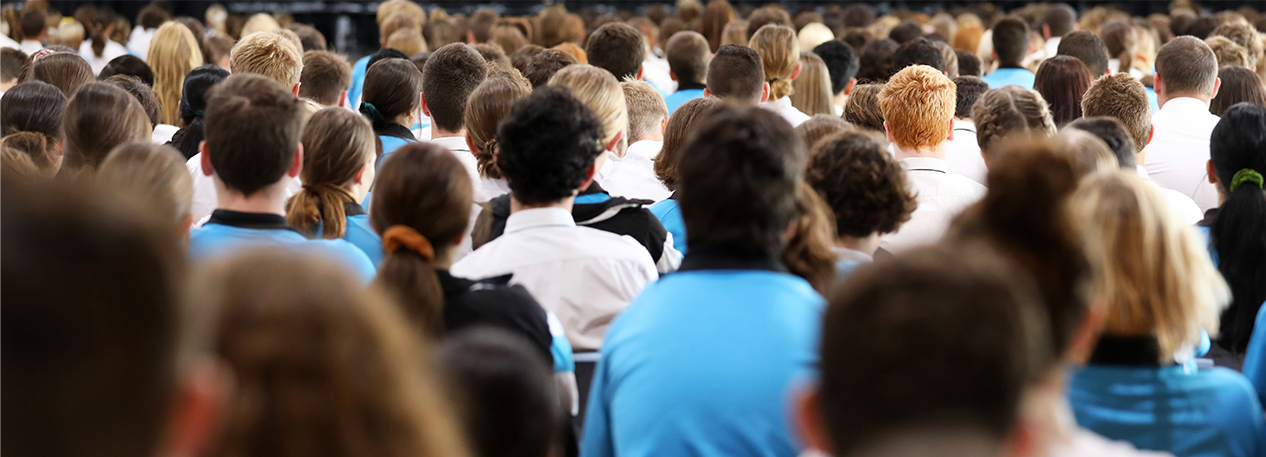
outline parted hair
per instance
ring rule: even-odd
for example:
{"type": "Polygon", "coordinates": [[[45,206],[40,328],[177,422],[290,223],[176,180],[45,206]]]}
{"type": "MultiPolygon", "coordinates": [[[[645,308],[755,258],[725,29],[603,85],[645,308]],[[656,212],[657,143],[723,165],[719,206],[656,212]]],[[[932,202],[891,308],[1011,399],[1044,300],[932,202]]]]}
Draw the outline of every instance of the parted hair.
{"type": "Polygon", "coordinates": [[[618,22],[612,22],[601,26],[586,39],[585,51],[589,57],[589,64],[608,70],[621,81],[627,78],[637,78],[639,72],[646,53],[646,47],[644,39],[638,30],[630,25],[618,22]]]}
{"type": "Polygon", "coordinates": [[[544,49],[531,58],[523,74],[529,81],[534,89],[548,84],[553,75],[566,66],[577,64],[579,61],[571,54],[561,50],[555,49],[544,49]]]}
{"type": "Polygon", "coordinates": [[[1218,69],[1218,62],[1211,48],[1201,40],[1190,36],[1181,36],[1171,40],[1161,47],[1157,54],[1155,65],[1157,78],[1164,87],[1165,92],[1171,96],[1184,93],[1210,95],[1213,91],[1218,69]]]}
{"type": "Polygon", "coordinates": [[[277,33],[257,33],[243,37],[233,48],[230,54],[230,65],[232,73],[254,73],[268,77],[285,89],[290,90],[300,82],[303,68],[303,61],[301,53],[290,40],[277,33]]]}
{"type": "Polygon", "coordinates": [[[663,121],[670,116],[664,99],[656,89],[644,81],[625,81],[620,84],[625,96],[628,113],[628,139],[630,144],[660,127],[663,121]]]}
{"type": "Polygon", "coordinates": [[[679,182],[679,163],[683,154],[690,153],[684,149],[690,135],[695,131],[698,124],[712,109],[722,103],[719,99],[710,97],[691,100],[681,105],[671,116],[665,130],[663,145],[654,162],[654,171],[657,178],[665,187],[671,190],[676,190],[679,182]]]}
{"type": "Polygon", "coordinates": [[[611,73],[603,69],[589,65],[573,65],[562,69],[552,77],[549,84],[569,89],[572,96],[581,101],[587,106],[602,120],[603,126],[602,142],[604,146],[622,133],[627,133],[629,123],[626,99],[618,81],[611,73]]]}
{"type": "Polygon", "coordinates": [[[152,129],[148,116],[138,100],[126,91],[108,83],[93,82],[82,86],[68,102],[63,117],[63,129],[66,139],[62,171],[73,171],[85,168],[95,170],[115,146],[132,141],[149,140],[152,129]]]}
{"type": "Polygon", "coordinates": [[[526,98],[519,100],[499,126],[497,135],[500,148],[496,163],[508,182],[513,198],[523,204],[531,205],[559,201],[574,195],[587,178],[586,171],[595,166],[595,161],[603,151],[603,120],[565,87],[551,85],[536,90],[526,98]]]}
{"type": "Polygon", "coordinates": [[[665,56],[671,70],[675,75],[680,83],[704,83],[712,57],[707,38],[695,31],[683,31],[675,34],[668,39],[665,51],[665,56]]]}
{"type": "Polygon", "coordinates": [[[456,132],[463,129],[466,105],[470,95],[481,82],[486,78],[487,72],[486,62],[482,56],[469,46],[461,43],[453,43],[437,49],[427,60],[422,75],[422,90],[434,126],[447,131],[456,132]]]}
{"type": "Polygon", "coordinates": [[[1236,66],[1248,68],[1249,57],[1246,49],[1228,38],[1220,36],[1212,36],[1205,40],[1205,42],[1213,52],[1216,60],[1219,67],[1228,66],[1236,66]]]}
{"type": "Polygon", "coordinates": [[[20,132],[31,132],[41,134],[50,145],[60,141],[64,138],[62,119],[67,102],[67,97],[53,85],[37,80],[18,84],[9,89],[0,100],[0,135],[5,136],[20,132]]]}
{"type": "Polygon", "coordinates": [[[180,224],[192,217],[193,181],[185,166],[185,160],[181,153],[170,146],[158,145],[143,140],[121,144],[112,150],[94,175],[96,180],[112,191],[130,192],[133,197],[146,200],[147,206],[172,224],[180,224]]]}
{"type": "Polygon", "coordinates": [[[498,148],[497,127],[517,101],[528,96],[533,91],[530,83],[522,77],[510,72],[501,72],[490,76],[475,89],[470,96],[465,115],[465,123],[467,131],[467,137],[473,145],[472,151],[475,156],[480,176],[492,179],[499,179],[503,177],[495,162],[495,155],[498,148]]]}
{"type": "Polygon", "coordinates": [[[329,51],[316,50],[305,52],[303,56],[303,67],[300,77],[300,97],[308,98],[328,106],[338,106],[340,94],[350,87],[352,69],[345,57],[329,51]]]}
{"type": "Polygon", "coordinates": [[[909,220],[917,204],[914,193],[907,187],[905,171],[887,150],[886,142],[873,133],[859,132],[844,132],[825,138],[812,148],[806,180],[822,197],[834,213],[837,236],[863,238],[873,234],[893,233],[905,222],[909,220]]]}
{"type": "MultiPolygon", "coordinates": [[[[181,121],[179,106],[185,76],[192,70],[202,65],[203,60],[198,39],[186,26],[175,21],[171,21],[160,26],[154,35],[146,61],[154,73],[154,87],[162,108],[161,122],[165,124],[180,125],[181,121]]],[[[233,71],[246,71],[236,69],[233,71]]]]}
{"type": "Polygon", "coordinates": [[[706,80],[706,85],[711,94],[716,97],[730,100],[759,102],[766,82],[761,55],[751,48],[738,45],[722,45],[716,53],[709,64],[706,80]]]}
{"type": "Polygon", "coordinates": [[[985,158],[992,158],[1003,139],[1015,135],[1041,137],[1048,137],[1056,134],[1056,127],[1047,103],[1037,91],[1013,85],[987,91],[972,108],[972,118],[977,130],[977,141],[985,158]]]}
{"type": "Polygon", "coordinates": [[[1260,32],[1252,25],[1232,21],[1223,23],[1213,30],[1211,36],[1218,36],[1225,37],[1245,48],[1247,52],[1248,62],[1247,67],[1253,67],[1260,64],[1260,60],[1266,52],[1266,44],[1262,41],[1260,32]]]}
{"type": "Polygon", "coordinates": [[[235,73],[210,89],[207,94],[207,106],[204,124],[205,143],[214,172],[227,188],[249,196],[280,181],[292,165],[302,131],[301,100],[269,78],[252,73],[235,73]]]}
{"type": "Polygon", "coordinates": [[[58,88],[68,99],[82,86],[95,80],[90,66],[79,54],[64,52],[58,52],[46,56],[34,62],[32,66],[31,79],[48,83],[58,88]]]}
{"type": "Polygon", "coordinates": [[[286,219],[289,225],[310,237],[316,237],[318,228],[320,237],[326,239],[341,239],[346,231],[346,217],[345,204],[355,202],[352,195],[344,186],[377,157],[377,140],[369,122],[360,115],[342,108],[330,107],[321,110],[311,116],[303,130],[301,142],[304,146],[303,165],[300,178],[304,185],[287,203],[286,219]]]}
{"type": "Polygon", "coordinates": [[[884,132],[884,118],[879,101],[879,95],[885,84],[861,84],[856,86],[845,105],[843,118],[855,126],[878,132],[884,132]]]}
{"type": "Polygon", "coordinates": [[[1083,117],[1108,117],[1116,119],[1122,123],[1132,136],[1136,152],[1141,151],[1147,145],[1151,131],[1151,113],[1144,86],[1128,74],[1119,73],[1100,77],[1093,82],[1082,98],[1083,117]]]}
{"type": "Polygon", "coordinates": [[[756,31],[747,45],[756,51],[760,56],[765,75],[765,79],[770,85],[770,101],[794,94],[792,75],[799,62],[799,42],[795,31],[789,27],[771,24],[756,31]]]}
{"type": "Polygon", "coordinates": [[[915,65],[906,68],[894,75],[883,87],[879,94],[879,102],[888,130],[899,147],[911,149],[933,148],[945,142],[951,130],[956,104],[956,85],[940,71],[926,65],[915,65]]]}

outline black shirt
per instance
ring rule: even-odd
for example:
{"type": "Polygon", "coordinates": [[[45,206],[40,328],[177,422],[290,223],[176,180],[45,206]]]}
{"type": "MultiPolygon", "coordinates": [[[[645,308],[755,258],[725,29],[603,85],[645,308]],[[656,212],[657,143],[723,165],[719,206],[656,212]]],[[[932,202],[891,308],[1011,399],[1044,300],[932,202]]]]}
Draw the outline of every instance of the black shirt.
{"type": "Polygon", "coordinates": [[[435,270],[444,296],[443,317],[446,331],[452,333],[468,328],[484,325],[505,329],[523,337],[552,364],[553,360],[551,350],[552,336],[549,329],[546,312],[522,285],[508,285],[512,275],[507,275],[475,281],[452,276],[447,270],[435,270]]]}

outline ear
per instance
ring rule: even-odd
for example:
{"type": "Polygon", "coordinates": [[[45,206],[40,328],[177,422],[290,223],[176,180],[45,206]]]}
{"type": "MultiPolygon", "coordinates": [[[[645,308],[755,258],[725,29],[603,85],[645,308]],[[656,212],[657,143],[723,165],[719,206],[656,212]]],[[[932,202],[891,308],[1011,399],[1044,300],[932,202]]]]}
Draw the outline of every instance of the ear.
{"type": "Polygon", "coordinates": [[[196,363],[183,375],[174,398],[174,405],[168,424],[170,450],[169,455],[205,455],[214,441],[217,425],[223,415],[229,391],[232,389],[233,379],[229,369],[221,363],[209,360],[204,360],[196,363]]]}
{"type": "Polygon", "coordinates": [[[1154,126],[1150,126],[1147,140],[1147,144],[1150,144],[1152,140],[1154,137],[1155,130],[1154,126]]]}
{"type": "Polygon", "coordinates": [[[712,95],[711,91],[707,88],[705,86],[705,90],[704,88],[703,93],[704,97],[711,97],[712,95]]]}
{"type": "Polygon", "coordinates": [[[832,454],[832,449],[824,423],[820,407],[820,395],[816,387],[811,387],[795,395],[793,408],[795,424],[799,437],[806,447],[820,451],[826,454],[832,454]]]}
{"type": "Polygon", "coordinates": [[[296,83],[293,87],[292,89],[292,93],[295,97],[299,97],[301,83],[296,83]]]}
{"type": "Polygon", "coordinates": [[[581,185],[576,191],[578,192],[588,188],[593,182],[596,176],[597,170],[598,172],[597,159],[596,161],[585,170],[586,177],[581,185]]]}
{"type": "Polygon", "coordinates": [[[466,145],[467,145],[469,151],[471,151],[472,155],[476,154],[477,152],[481,152],[475,145],[469,135],[463,137],[466,145]]]}
{"type": "Polygon", "coordinates": [[[763,85],[761,98],[760,102],[763,103],[768,102],[770,97],[770,85],[768,82],[764,82],[763,85]]]}
{"type": "Polygon", "coordinates": [[[347,108],[348,103],[347,98],[348,90],[343,90],[340,94],[338,100],[338,107],[343,108],[347,108]]]}
{"type": "Polygon", "coordinates": [[[991,51],[990,56],[991,60],[993,61],[997,61],[998,59],[998,57],[996,51],[991,51]]]}
{"type": "Polygon", "coordinates": [[[640,65],[636,76],[637,81],[638,80],[642,80],[643,79],[644,71],[644,65],[641,66],[640,65]]]}
{"type": "Polygon", "coordinates": [[[614,151],[616,146],[618,145],[620,141],[624,136],[626,132],[622,130],[610,141],[604,145],[606,151],[614,151]]]}
{"type": "Polygon", "coordinates": [[[287,176],[293,178],[299,176],[302,169],[303,161],[303,147],[302,143],[298,143],[296,147],[294,158],[291,166],[287,172],[287,176]]]}
{"type": "Polygon", "coordinates": [[[420,92],[419,94],[419,98],[423,114],[427,116],[427,117],[431,117],[431,113],[428,107],[426,102],[426,98],[424,94],[420,92]]]}
{"type": "Polygon", "coordinates": [[[372,162],[368,162],[361,167],[361,168],[357,170],[352,179],[354,183],[359,184],[364,184],[363,178],[368,170],[368,167],[372,166],[372,162]]]}
{"type": "Polygon", "coordinates": [[[679,81],[674,71],[670,70],[669,73],[670,78],[675,82],[679,82],[679,81]]]}
{"type": "Polygon", "coordinates": [[[469,44],[474,44],[476,43],[474,35],[472,30],[468,30],[466,33],[466,42],[469,44]]]}
{"type": "Polygon", "coordinates": [[[194,215],[191,213],[185,216],[178,224],[178,228],[181,234],[187,236],[190,234],[192,226],[194,222],[194,215]]]}
{"type": "Polygon", "coordinates": [[[887,143],[895,143],[895,139],[886,120],[883,122],[887,143]]]}
{"type": "Polygon", "coordinates": [[[800,74],[802,68],[802,64],[801,62],[797,62],[796,66],[793,70],[791,74],[789,79],[793,81],[797,79],[800,74]]]}
{"type": "Polygon", "coordinates": [[[210,159],[209,149],[205,140],[199,143],[198,149],[200,154],[201,169],[204,176],[212,176],[214,171],[210,159]]]}
{"type": "Polygon", "coordinates": [[[1165,93],[1163,80],[1159,72],[1155,72],[1153,75],[1154,78],[1153,83],[1154,83],[1153,87],[1154,91],[1158,96],[1165,93]]]}
{"type": "Polygon", "coordinates": [[[1050,28],[1048,24],[1043,24],[1042,29],[1042,34],[1044,38],[1048,40],[1052,37],[1051,36],[1050,28]]]}
{"type": "Polygon", "coordinates": [[[669,121],[669,117],[664,117],[661,121],[659,130],[661,134],[666,131],[666,127],[669,121]]]}
{"type": "Polygon", "coordinates": [[[954,137],[954,128],[955,120],[951,117],[950,121],[949,122],[949,131],[947,136],[946,141],[953,141],[954,137]]]}
{"type": "Polygon", "coordinates": [[[844,94],[847,95],[851,95],[851,94],[855,88],[857,82],[856,78],[851,78],[844,88],[844,94]]]}
{"type": "Polygon", "coordinates": [[[1220,78],[1215,78],[1215,82],[1214,87],[1212,93],[1210,97],[1211,99],[1216,97],[1218,94],[1220,90],[1221,82],[1220,78]]]}
{"type": "Polygon", "coordinates": [[[1210,184],[1218,184],[1219,181],[1217,177],[1216,170],[1212,164],[1211,160],[1206,160],[1206,167],[1207,179],[1210,184]]]}
{"type": "Polygon", "coordinates": [[[380,38],[380,48],[386,48],[386,41],[387,37],[384,37],[380,38]]]}

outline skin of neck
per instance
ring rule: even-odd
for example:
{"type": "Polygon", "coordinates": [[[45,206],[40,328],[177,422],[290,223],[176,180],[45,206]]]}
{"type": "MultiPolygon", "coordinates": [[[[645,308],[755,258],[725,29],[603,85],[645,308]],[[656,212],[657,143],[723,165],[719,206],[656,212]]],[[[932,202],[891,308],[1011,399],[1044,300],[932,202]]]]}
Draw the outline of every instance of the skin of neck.
{"type": "Polygon", "coordinates": [[[1179,98],[1191,98],[1200,100],[1206,107],[1210,105],[1212,97],[1208,94],[1201,94],[1190,92],[1168,93],[1163,94],[1157,90],[1158,106],[1162,107],[1169,101],[1179,98]]]}
{"type": "Polygon", "coordinates": [[[1006,446],[981,431],[963,427],[954,427],[948,426],[943,429],[934,429],[926,428],[904,431],[906,432],[894,431],[890,438],[876,444],[859,449],[849,455],[860,457],[950,455],[968,457],[991,457],[1003,455],[1006,446]]]}
{"type": "Polygon", "coordinates": [[[880,238],[878,233],[873,233],[866,237],[858,237],[842,236],[838,238],[836,242],[837,246],[862,252],[868,255],[873,256],[878,249],[880,244],[880,238]]]}
{"type": "Polygon", "coordinates": [[[842,91],[833,96],[833,105],[838,106],[846,106],[849,95],[842,91]]]}
{"type": "Polygon", "coordinates": [[[523,204],[511,193],[511,214],[526,210],[548,208],[559,208],[571,213],[575,197],[578,192],[574,192],[572,195],[561,200],[550,202],[535,204],[523,204]]]}
{"type": "Polygon", "coordinates": [[[253,213],[259,213],[285,215],[286,186],[289,181],[289,176],[284,177],[279,181],[248,196],[236,190],[228,189],[218,176],[214,176],[214,180],[218,202],[217,209],[253,213]]]}
{"type": "Polygon", "coordinates": [[[458,238],[455,242],[449,245],[440,252],[436,252],[436,257],[432,263],[435,269],[444,270],[449,270],[454,262],[459,247],[462,240],[462,238],[458,238]]]}
{"type": "Polygon", "coordinates": [[[1072,440],[1077,429],[1066,394],[1066,378],[1063,371],[1064,366],[1057,366],[1040,382],[1031,386],[1025,394],[1021,408],[1021,414],[1033,427],[1042,448],[1047,448],[1056,443],[1072,440]]]}
{"type": "Polygon", "coordinates": [[[927,157],[945,160],[946,151],[945,151],[947,142],[942,142],[933,147],[920,149],[916,148],[904,148],[896,143],[892,143],[898,159],[918,157],[927,157]]]}

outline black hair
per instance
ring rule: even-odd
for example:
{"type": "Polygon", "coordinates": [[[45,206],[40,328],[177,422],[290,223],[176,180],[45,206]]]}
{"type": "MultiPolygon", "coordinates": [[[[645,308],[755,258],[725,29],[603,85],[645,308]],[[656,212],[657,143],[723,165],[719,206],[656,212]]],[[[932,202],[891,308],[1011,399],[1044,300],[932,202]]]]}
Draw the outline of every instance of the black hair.
{"type": "Polygon", "coordinates": [[[184,80],[180,102],[180,115],[184,125],[180,132],[173,136],[172,143],[187,159],[198,153],[198,146],[204,140],[203,125],[207,105],[205,96],[211,87],[229,77],[229,72],[215,65],[205,65],[194,69],[187,74],[184,80]]]}
{"type": "Polygon", "coordinates": [[[956,86],[956,97],[955,118],[967,118],[971,116],[971,109],[979,98],[985,93],[989,91],[989,85],[979,77],[973,76],[959,76],[953,80],[956,86]]]}
{"type": "Polygon", "coordinates": [[[1104,141],[1112,151],[1120,168],[1132,170],[1137,167],[1136,148],[1132,136],[1123,124],[1115,118],[1109,117],[1091,117],[1076,120],[1068,124],[1065,128],[1077,129],[1092,134],[1104,141]]]}
{"type": "Polygon", "coordinates": [[[959,76],[966,76],[983,77],[982,65],[978,56],[971,52],[963,50],[954,50],[958,60],[959,76]]]}
{"type": "Polygon", "coordinates": [[[558,201],[573,195],[588,178],[586,174],[602,151],[603,124],[594,112],[570,94],[568,89],[555,86],[537,88],[531,95],[518,101],[498,128],[499,150],[497,165],[507,180],[514,198],[524,204],[540,204],[558,201]]]}
{"type": "Polygon", "coordinates": [[[995,53],[1002,68],[1018,67],[1028,51],[1030,40],[1028,24],[1018,17],[1006,17],[997,22],[993,27],[993,33],[992,40],[995,53]]]}
{"type": "Polygon", "coordinates": [[[911,21],[903,21],[892,29],[889,34],[889,38],[901,45],[919,38],[923,36],[923,32],[921,26],[911,21]]]}
{"type": "Polygon", "coordinates": [[[398,50],[387,48],[383,48],[372,54],[367,62],[366,69],[370,68],[376,63],[382,60],[390,58],[398,58],[408,60],[412,59],[409,56],[398,50]]]}
{"type": "Polygon", "coordinates": [[[893,54],[900,44],[890,39],[879,39],[869,43],[862,49],[860,57],[860,67],[857,77],[859,81],[872,82],[885,82],[892,73],[893,61],[893,54]]]}
{"type": "Polygon", "coordinates": [[[828,68],[833,94],[839,94],[844,90],[850,80],[855,78],[860,67],[859,55],[850,44],[837,40],[830,40],[817,46],[813,50],[824,62],[828,68]]]}
{"type": "Polygon", "coordinates": [[[1233,303],[1222,313],[1220,346],[1241,354],[1245,350],[1252,334],[1258,311],[1266,297],[1266,227],[1266,192],[1262,186],[1262,177],[1266,172],[1266,108],[1241,102],[1227,110],[1213,131],[1210,146],[1210,158],[1222,188],[1226,190],[1226,200],[1220,207],[1210,229],[1212,246],[1219,256],[1219,269],[1231,288],[1233,303]]]}
{"type": "Polygon", "coordinates": [[[946,68],[944,58],[939,49],[929,40],[925,38],[917,38],[900,45],[893,53],[892,60],[891,74],[894,74],[909,66],[916,65],[924,65],[932,67],[941,72],[945,72],[946,68]]]}
{"type": "Polygon", "coordinates": [[[103,81],[112,76],[120,74],[133,76],[139,79],[147,85],[153,88],[154,80],[154,75],[152,69],[144,60],[132,55],[122,55],[111,60],[102,70],[96,79],[103,81]]]}

